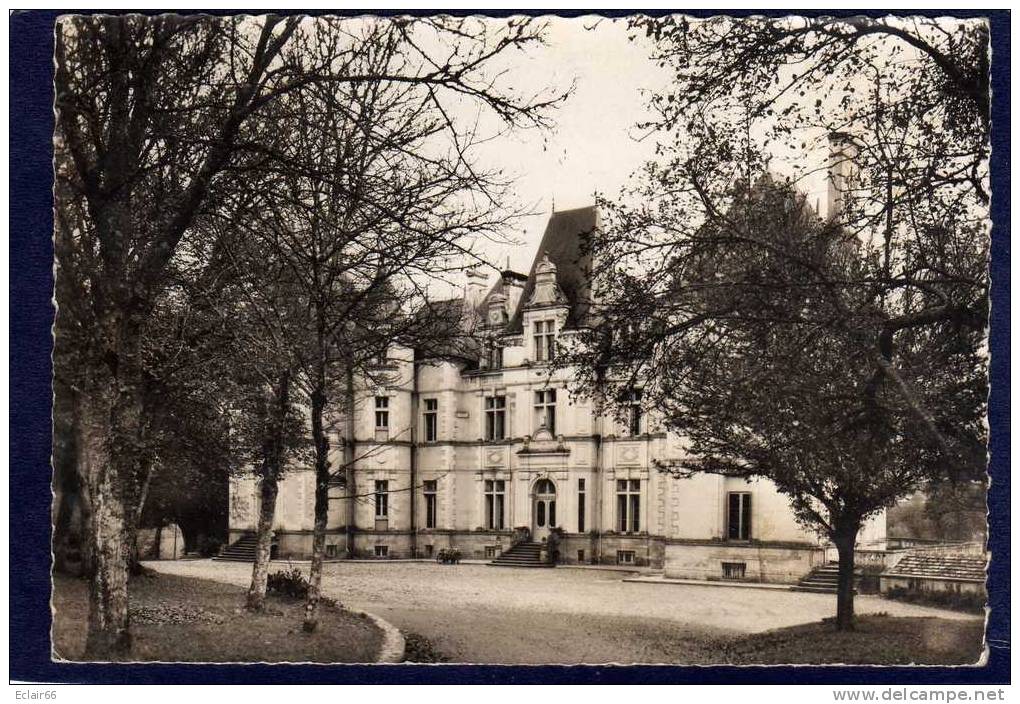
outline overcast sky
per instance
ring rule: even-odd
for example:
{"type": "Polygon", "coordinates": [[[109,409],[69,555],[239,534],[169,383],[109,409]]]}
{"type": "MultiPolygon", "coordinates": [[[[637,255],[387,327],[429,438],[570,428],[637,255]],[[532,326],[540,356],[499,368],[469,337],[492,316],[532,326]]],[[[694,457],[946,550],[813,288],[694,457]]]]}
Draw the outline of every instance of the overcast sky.
{"type": "MultiPolygon", "coordinates": [[[[555,127],[543,133],[535,131],[503,136],[483,145],[477,153],[484,168],[499,168],[516,177],[516,206],[534,209],[535,214],[523,219],[511,235],[520,243],[512,246],[488,241],[477,243],[477,249],[493,264],[527,274],[554,204],[557,211],[593,205],[596,191],[613,198],[642,164],[653,156],[654,137],[642,140],[636,125],[648,118],[646,91],[659,92],[668,86],[672,75],[649,59],[655,46],[642,35],[631,41],[625,21],[586,17],[573,19],[548,18],[547,46],[532,47],[527,55],[514,54],[503,79],[518,92],[531,95],[549,87],[563,91],[574,81],[575,91],[554,113],[555,127]]],[[[829,149],[820,132],[818,145],[797,156],[775,154],[769,169],[787,177],[806,170],[812,175],[800,178],[798,185],[814,205],[823,205],[826,186],[823,168],[829,149]]],[[[490,283],[496,280],[495,272],[490,273],[490,283]]]]}
{"type": "Polygon", "coordinates": [[[625,22],[591,18],[551,19],[545,47],[533,48],[528,57],[514,62],[509,79],[523,92],[534,92],[548,86],[564,89],[576,80],[575,93],[554,113],[555,129],[542,135],[535,132],[499,138],[478,152],[487,165],[501,167],[516,176],[518,204],[535,209],[537,214],[525,219],[514,236],[522,242],[518,247],[484,242],[480,247],[492,262],[504,267],[509,256],[511,269],[528,272],[554,201],[556,211],[593,205],[595,190],[614,195],[633,173],[651,154],[651,144],[637,143],[634,126],[646,116],[641,90],[661,88],[669,75],[651,64],[648,43],[629,41],[625,22]]]}

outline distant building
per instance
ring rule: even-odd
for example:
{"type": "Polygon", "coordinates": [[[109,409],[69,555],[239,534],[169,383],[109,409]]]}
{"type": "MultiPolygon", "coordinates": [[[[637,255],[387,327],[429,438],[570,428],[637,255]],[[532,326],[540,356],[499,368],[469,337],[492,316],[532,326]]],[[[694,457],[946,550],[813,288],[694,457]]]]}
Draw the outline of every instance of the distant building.
{"type": "MultiPolygon", "coordinates": [[[[480,272],[471,271],[462,304],[491,335],[491,342],[472,358],[455,361],[417,360],[413,349],[391,349],[381,364],[388,368],[390,382],[364,389],[354,424],[356,465],[346,485],[331,490],[327,557],[430,557],[444,547],[458,547],[466,559],[492,559],[510,547],[514,528],[527,528],[536,543],[547,539],[552,528],[561,529],[560,562],[655,566],[673,577],[793,582],[825,560],[818,537],[795,523],[788,501],[771,483],[706,474],[682,481],[659,472],[652,462],[680,456],[681,438],[664,430],[655,414],[642,406],[640,387],[634,390],[633,409],[625,423],[593,413],[591,402],[568,394],[565,369],[548,376],[557,338],[567,340],[586,321],[589,292],[582,238],[600,225],[595,207],[553,213],[528,275],[505,270],[491,287],[480,272]]],[[[275,523],[279,556],[308,556],[312,540],[314,476],[311,470],[295,469],[281,484],[275,523]]],[[[258,496],[253,478],[232,481],[230,519],[231,541],[255,529],[258,496]]],[[[865,526],[860,541],[879,547],[885,536],[883,516],[865,526]]],[[[342,465],[339,437],[334,446],[334,466],[342,465]]]]}

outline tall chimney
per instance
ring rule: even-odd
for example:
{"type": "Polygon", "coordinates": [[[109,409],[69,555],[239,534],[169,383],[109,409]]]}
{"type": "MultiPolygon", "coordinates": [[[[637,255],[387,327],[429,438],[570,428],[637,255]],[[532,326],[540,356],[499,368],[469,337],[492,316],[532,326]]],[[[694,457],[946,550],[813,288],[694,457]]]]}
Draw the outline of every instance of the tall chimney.
{"type": "Polygon", "coordinates": [[[484,293],[487,277],[480,267],[476,266],[466,270],[465,274],[467,280],[465,294],[465,305],[471,309],[475,309],[480,303],[484,293]]]}
{"type": "Polygon", "coordinates": [[[506,306],[508,315],[513,315],[517,308],[523,292],[524,286],[527,281],[527,276],[511,270],[508,268],[502,272],[503,289],[506,297],[506,306]]]}
{"type": "Polygon", "coordinates": [[[849,191],[852,187],[853,168],[857,150],[849,134],[842,132],[830,132],[829,137],[829,155],[827,171],[827,200],[825,216],[827,220],[835,220],[842,216],[849,191]]]}

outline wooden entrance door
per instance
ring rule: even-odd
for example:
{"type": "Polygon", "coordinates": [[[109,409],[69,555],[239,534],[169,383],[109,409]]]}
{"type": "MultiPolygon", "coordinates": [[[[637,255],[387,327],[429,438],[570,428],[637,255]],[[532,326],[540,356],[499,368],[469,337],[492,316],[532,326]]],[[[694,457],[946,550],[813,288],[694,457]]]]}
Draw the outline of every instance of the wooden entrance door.
{"type": "Polygon", "coordinates": [[[556,487],[550,479],[541,479],[534,485],[532,508],[532,539],[537,542],[547,539],[551,528],[556,526],[557,517],[556,504],[556,487]]]}

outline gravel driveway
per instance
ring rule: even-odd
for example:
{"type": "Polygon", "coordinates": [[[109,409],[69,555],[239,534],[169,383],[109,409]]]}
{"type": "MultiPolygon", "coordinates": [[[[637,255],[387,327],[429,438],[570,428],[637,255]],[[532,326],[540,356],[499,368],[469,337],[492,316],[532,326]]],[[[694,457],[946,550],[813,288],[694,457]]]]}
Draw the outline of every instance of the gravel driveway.
{"type": "MultiPolygon", "coordinates": [[[[498,568],[482,565],[443,566],[432,563],[395,562],[391,563],[337,562],[324,566],[324,592],[347,605],[376,613],[405,631],[423,634],[451,661],[486,663],[698,663],[710,661],[718,639],[816,621],[834,614],[835,596],[774,590],[692,585],[623,583],[624,573],[603,570],[498,568]]],[[[243,585],[251,578],[249,564],[203,560],[148,562],[145,566],[164,572],[243,585]]],[[[946,618],[974,618],[966,615],[860,595],[856,601],[857,613],[887,612],[890,616],[936,616],[946,618]]]]}

